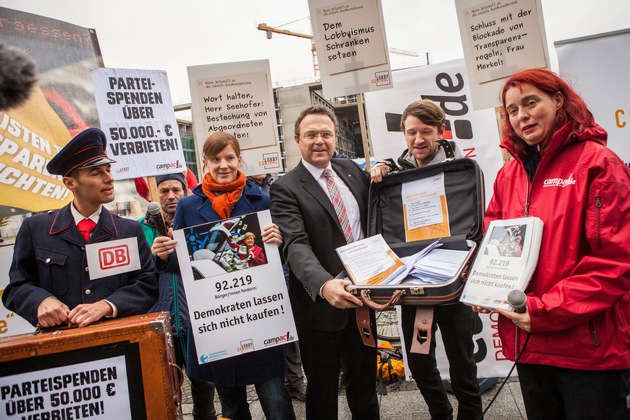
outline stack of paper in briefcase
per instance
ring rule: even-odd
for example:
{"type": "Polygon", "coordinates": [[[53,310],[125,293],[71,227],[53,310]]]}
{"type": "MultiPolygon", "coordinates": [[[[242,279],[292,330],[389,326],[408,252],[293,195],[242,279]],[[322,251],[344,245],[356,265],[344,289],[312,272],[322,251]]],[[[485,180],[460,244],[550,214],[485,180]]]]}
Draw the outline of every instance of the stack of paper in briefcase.
{"type": "Polygon", "coordinates": [[[497,220],[490,223],[476,257],[460,300],[468,305],[481,306],[490,310],[501,307],[509,310],[509,305],[505,303],[509,292],[514,289],[525,290],[537,266],[543,229],[543,221],[535,216],[515,219],[497,220]]]}
{"type": "Polygon", "coordinates": [[[381,286],[406,285],[436,285],[448,282],[458,273],[461,267],[468,260],[469,250],[442,249],[442,243],[438,240],[430,244],[418,252],[409,256],[400,258],[391,249],[384,240],[382,235],[378,234],[336,249],[342,263],[349,278],[357,285],[377,285],[381,286]]]}
{"type": "MultiPolygon", "coordinates": [[[[388,303],[394,292],[403,296],[396,304],[411,305],[431,305],[458,301],[465,279],[477,246],[476,241],[481,240],[485,207],[483,176],[478,164],[470,159],[458,159],[388,175],[379,183],[372,183],[370,187],[367,234],[368,238],[380,234],[390,251],[407,267],[385,282],[379,281],[366,282],[356,281],[348,289],[356,294],[369,292],[369,296],[375,303],[388,303]],[[433,250],[420,258],[418,253],[431,246],[433,250]]],[[[363,274],[369,278],[370,269],[378,271],[377,258],[364,251],[363,263],[355,262],[355,267],[363,267],[363,274]]]]}

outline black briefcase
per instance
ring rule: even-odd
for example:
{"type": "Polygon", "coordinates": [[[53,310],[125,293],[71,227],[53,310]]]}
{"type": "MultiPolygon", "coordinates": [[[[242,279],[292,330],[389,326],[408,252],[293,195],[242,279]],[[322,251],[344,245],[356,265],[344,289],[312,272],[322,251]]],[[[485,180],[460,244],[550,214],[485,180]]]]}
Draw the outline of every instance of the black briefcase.
{"type": "Polygon", "coordinates": [[[367,232],[368,236],[381,234],[394,253],[400,257],[409,256],[421,250],[439,238],[442,243],[442,249],[462,250],[467,251],[465,261],[454,276],[444,283],[427,285],[411,284],[385,285],[352,285],[347,288],[354,294],[361,295],[364,301],[371,307],[378,310],[384,310],[396,304],[405,305],[431,305],[451,303],[458,300],[462,290],[476,251],[477,243],[482,237],[483,221],[485,210],[484,185],[482,172],[476,161],[469,159],[454,159],[420,168],[393,173],[383,177],[383,182],[371,184],[369,194],[367,232]],[[410,218],[422,219],[424,210],[434,211],[437,205],[436,196],[429,200],[419,200],[414,204],[409,201],[403,203],[402,194],[404,188],[407,197],[419,180],[431,180],[440,183],[443,181],[446,204],[442,222],[438,225],[421,227],[422,232],[418,235],[414,226],[410,218]],[[409,209],[415,205],[416,209],[409,209]],[[414,239],[419,236],[423,239],[414,239]]]}

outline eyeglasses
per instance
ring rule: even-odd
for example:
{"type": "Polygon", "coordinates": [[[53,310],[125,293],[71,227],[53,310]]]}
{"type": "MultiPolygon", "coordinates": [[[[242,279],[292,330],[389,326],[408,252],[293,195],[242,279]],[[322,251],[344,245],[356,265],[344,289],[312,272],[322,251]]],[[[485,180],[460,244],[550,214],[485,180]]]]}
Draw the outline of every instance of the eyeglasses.
{"type": "Polygon", "coordinates": [[[304,135],[301,136],[307,140],[315,140],[318,136],[319,138],[320,135],[323,140],[328,140],[333,138],[335,134],[329,131],[319,132],[314,132],[310,131],[303,134],[304,135]]]}

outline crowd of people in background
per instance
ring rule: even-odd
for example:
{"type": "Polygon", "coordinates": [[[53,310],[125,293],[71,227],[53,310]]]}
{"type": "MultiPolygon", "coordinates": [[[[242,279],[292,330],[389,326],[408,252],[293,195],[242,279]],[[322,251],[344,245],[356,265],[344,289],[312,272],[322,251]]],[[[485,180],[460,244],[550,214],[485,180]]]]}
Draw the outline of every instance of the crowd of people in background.
{"type": "MultiPolygon", "coordinates": [[[[395,162],[378,162],[368,174],[350,159],[334,157],[339,123],[332,111],[322,105],[305,108],[295,122],[294,139],[303,158],[297,166],[274,182],[269,174],[247,177],[240,169],[242,160],[239,142],[232,134],[217,131],[204,140],[203,174],[199,185],[191,171],[160,176],[156,179],[161,210],[169,234],[159,235],[148,214],[136,222],[113,215],[103,205],[114,200],[114,181],[105,133],[94,127],[77,134],[47,165],[48,173],[60,176],[73,195],[72,202],[58,210],[25,219],[18,233],[3,302],[8,309],[43,328],[69,324],[84,327],[100,320],[166,310],[171,316],[177,361],[191,380],[194,419],[215,419],[214,390],[218,394],[222,416],[235,420],[251,419],[246,387],[253,384],[267,419],[295,419],[291,396],[305,401],[307,419],[333,419],[338,417],[338,380],[343,365],[347,379],[346,400],[354,419],[380,419],[375,383],[376,348],[365,345],[356,321],[364,321],[375,329],[375,313],[347,289],[351,281],[335,277],[344,269],[334,249],[365,237],[369,182],[380,182],[391,173],[437,164],[447,158],[462,158],[456,143],[443,140],[445,112],[428,99],[411,103],[402,114],[401,127],[408,147],[395,162]],[[261,242],[279,245],[284,264],[291,303],[299,337],[298,345],[276,346],[204,364],[198,362],[172,230],[270,209],[273,222],[261,230],[261,242]],[[115,282],[89,280],[85,244],[125,238],[138,242],[140,269],[116,275],[115,282]]],[[[539,266],[529,284],[524,313],[497,309],[504,354],[516,363],[527,415],[531,419],[629,419],[630,373],[630,224],[630,169],[606,145],[606,131],[595,122],[583,99],[563,80],[551,71],[535,69],[516,73],[506,81],[501,97],[505,116],[502,146],[513,157],[498,173],[484,222],[532,216],[540,217],[545,225],[539,266]],[[570,188],[546,188],[545,179],[573,179],[570,188]]],[[[412,352],[416,307],[405,306],[401,315],[410,370],[434,420],[454,417],[435,359],[435,332],[439,327],[449,361],[458,419],[481,419],[483,414],[473,352],[473,312],[488,313],[487,309],[456,304],[430,306],[433,333],[427,353],[412,352]]],[[[250,267],[264,263],[265,256],[253,233],[246,233],[238,245],[250,267]]],[[[512,257],[522,252],[522,235],[513,235],[512,257]]],[[[147,195],[146,180],[137,180],[139,195],[147,195]]]]}

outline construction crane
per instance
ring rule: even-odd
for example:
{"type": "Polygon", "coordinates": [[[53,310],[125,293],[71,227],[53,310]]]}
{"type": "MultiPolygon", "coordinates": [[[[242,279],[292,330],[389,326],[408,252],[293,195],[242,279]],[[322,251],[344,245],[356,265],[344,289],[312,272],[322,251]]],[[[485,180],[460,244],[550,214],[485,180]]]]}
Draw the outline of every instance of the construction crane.
{"type": "Polygon", "coordinates": [[[271,27],[264,23],[262,23],[257,26],[257,30],[261,30],[266,32],[267,39],[271,39],[274,32],[275,33],[309,39],[311,42],[311,49],[313,65],[314,75],[317,81],[320,79],[319,68],[317,57],[316,48],[313,35],[299,33],[282,29],[271,27]]]}
{"type": "MultiPolygon", "coordinates": [[[[266,23],[262,23],[257,26],[257,29],[266,32],[267,39],[271,39],[273,34],[276,33],[308,39],[311,41],[311,49],[314,73],[316,80],[320,80],[319,67],[317,58],[316,47],[313,35],[295,32],[268,26],[266,23]]],[[[390,53],[415,57],[419,57],[418,53],[414,51],[411,51],[394,48],[387,49],[390,53]]]]}

